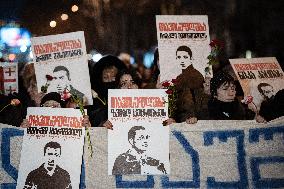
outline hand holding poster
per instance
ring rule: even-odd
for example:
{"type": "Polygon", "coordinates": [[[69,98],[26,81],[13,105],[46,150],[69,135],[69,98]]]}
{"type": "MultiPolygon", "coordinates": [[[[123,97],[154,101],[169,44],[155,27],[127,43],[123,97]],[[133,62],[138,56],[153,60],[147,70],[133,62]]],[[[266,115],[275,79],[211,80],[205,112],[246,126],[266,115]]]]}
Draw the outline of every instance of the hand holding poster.
{"type": "Polygon", "coordinates": [[[169,174],[170,170],[169,163],[169,127],[163,127],[162,123],[168,116],[167,103],[167,96],[164,90],[144,90],[135,89],[127,90],[120,89],[116,90],[109,90],[109,97],[108,102],[109,106],[108,111],[109,119],[113,126],[113,130],[108,130],[108,174],[111,175],[140,174],[169,174]]]}
{"type": "Polygon", "coordinates": [[[36,61],[35,66],[35,70],[37,82],[38,91],[42,91],[41,90],[43,86],[47,87],[46,92],[57,92],[61,94],[66,90],[67,90],[72,94],[77,96],[83,101],[85,105],[90,105],[93,103],[92,99],[91,90],[90,79],[88,67],[86,49],[84,36],[84,32],[74,32],[70,33],[55,35],[45,36],[32,38],[32,47],[34,56],[36,61]]]}
{"type": "Polygon", "coordinates": [[[192,68],[199,72],[201,76],[205,76],[205,72],[204,70],[207,65],[208,60],[207,58],[210,52],[210,48],[209,44],[210,42],[208,20],[207,16],[197,15],[199,16],[189,16],[181,15],[183,16],[171,15],[172,16],[166,15],[157,15],[156,18],[156,23],[158,43],[159,55],[159,60],[161,75],[160,81],[170,80],[175,78],[185,70],[189,67],[194,67],[192,68]]]}
{"type": "Polygon", "coordinates": [[[80,111],[75,109],[59,108],[49,108],[28,108],[27,118],[31,126],[25,130],[25,134],[23,140],[18,180],[17,181],[17,189],[30,188],[47,188],[54,189],[79,188],[84,139],[85,131],[81,124],[82,118],[80,111]]]}
{"type": "Polygon", "coordinates": [[[239,59],[231,59],[229,60],[240,83],[244,92],[245,96],[251,95],[253,97],[253,101],[259,110],[261,104],[264,100],[269,99],[275,95],[278,91],[284,88],[284,74],[280,66],[275,57],[267,57],[265,58],[239,59]]]}

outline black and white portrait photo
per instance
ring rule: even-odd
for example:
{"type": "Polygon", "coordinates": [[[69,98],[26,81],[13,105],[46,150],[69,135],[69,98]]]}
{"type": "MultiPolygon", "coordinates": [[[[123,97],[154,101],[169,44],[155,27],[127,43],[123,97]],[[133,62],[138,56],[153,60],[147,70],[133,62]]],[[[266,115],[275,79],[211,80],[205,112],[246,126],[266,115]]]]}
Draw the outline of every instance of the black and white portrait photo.
{"type": "Polygon", "coordinates": [[[54,63],[36,63],[34,64],[37,82],[38,86],[38,90],[42,90],[40,88],[48,83],[47,93],[52,92],[57,92],[61,94],[65,91],[77,96],[85,105],[92,104],[91,88],[89,76],[88,67],[82,66],[83,62],[77,62],[74,60],[69,60],[66,62],[62,60],[62,61],[54,63]],[[46,75],[51,76],[51,80],[47,80],[46,75]]]}
{"type": "MultiPolygon", "coordinates": [[[[123,151],[114,157],[112,165],[110,174],[114,175],[118,175],[141,174],[141,175],[154,174],[160,175],[163,174],[168,174],[169,172],[168,151],[166,141],[166,137],[158,142],[156,142],[159,134],[159,129],[154,132],[153,128],[154,126],[150,130],[149,127],[142,126],[136,125],[138,126],[133,126],[127,131],[127,135],[124,139],[123,146],[123,151]]],[[[111,154],[110,150],[108,154],[111,154]]]]}
{"type": "Polygon", "coordinates": [[[36,188],[39,189],[55,189],[53,188],[62,189],[71,189],[72,187],[69,173],[58,165],[58,160],[61,156],[61,152],[62,150],[60,144],[56,142],[51,141],[46,144],[43,150],[43,154],[44,163],[42,164],[36,169],[30,172],[27,177],[25,183],[24,189],[36,188]]]}
{"type": "Polygon", "coordinates": [[[52,112],[49,107],[30,107],[27,111],[27,117],[32,126],[25,130],[24,133],[21,151],[20,162],[16,189],[79,189],[83,151],[85,131],[84,128],[73,128],[71,127],[73,123],[65,122],[65,126],[54,125],[54,121],[45,122],[46,125],[39,126],[39,122],[33,118],[41,116],[51,120],[69,116],[78,119],[82,117],[80,110],[71,108],[53,108],[52,112]]]}
{"type": "Polygon", "coordinates": [[[161,82],[169,80],[174,79],[179,75],[187,68],[192,67],[197,71],[204,77],[206,72],[204,70],[207,65],[208,60],[207,58],[211,50],[209,45],[210,41],[209,32],[208,17],[204,15],[193,15],[156,15],[156,22],[158,45],[159,54],[160,76],[160,80],[161,82]],[[164,30],[163,23],[189,23],[188,28],[184,28],[180,30],[174,30],[170,32],[171,37],[162,37],[167,34],[164,30]],[[198,24],[200,30],[197,32],[195,28],[198,24]],[[207,37],[200,37],[202,36],[209,36],[207,37]],[[199,37],[193,37],[197,35],[199,37]]]}

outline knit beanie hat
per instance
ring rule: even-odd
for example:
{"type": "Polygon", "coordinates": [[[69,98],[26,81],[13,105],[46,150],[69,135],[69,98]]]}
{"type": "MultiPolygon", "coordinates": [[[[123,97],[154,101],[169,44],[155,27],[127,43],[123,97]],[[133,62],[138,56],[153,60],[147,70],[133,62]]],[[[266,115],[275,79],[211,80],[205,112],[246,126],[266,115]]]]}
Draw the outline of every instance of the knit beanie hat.
{"type": "Polygon", "coordinates": [[[45,102],[46,102],[50,100],[56,101],[56,102],[60,103],[60,104],[62,108],[64,107],[64,103],[61,99],[61,95],[59,93],[55,92],[51,92],[47,94],[42,98],[40,105],[42,106],[45,102]]]}

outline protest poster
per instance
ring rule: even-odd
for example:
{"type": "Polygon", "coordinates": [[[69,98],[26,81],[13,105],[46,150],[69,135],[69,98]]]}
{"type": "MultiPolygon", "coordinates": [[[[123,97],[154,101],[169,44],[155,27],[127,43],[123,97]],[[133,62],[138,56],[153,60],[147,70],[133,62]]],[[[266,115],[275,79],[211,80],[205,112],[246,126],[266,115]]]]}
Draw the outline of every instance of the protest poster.
{"type": "Polygon", "coordinates": [[[93,101],[91,92],[90,75],[89,77],[88,62],[85,43],[84,34],[81,30],[80,32],[74,32],[70,33],[46,36],[39,37],[35,37],[31,39],[32,43],[32,47],[35,61],[34,65],[37,83],[38,91],[42,91],[47,93],[52,92],[57,92],[61,94],[66,90],[80,98],[84,103],[84,105],[92,105],[93,101]],[[46,91],[42,90],[44,86],[47,90],[46,91]]]}
{"type": "Polygon", "coordinates": [[[17,63],[1,62],[0,65],[0,92],[5,95],[12,94],[15,92],[18,92],[18,65],[17,63]]]}
{"type": "Polygon", "coordinates": [[[79,188],[83,150],[85,129],[81,124],[83,118],[79,109],[59,108],[47,108],[29,107],[27,114],[27,119],[32,127],[25,129],[24,133],[19,170],[17,185],[17,189],[30,188],[55,188],[60,189],[73,188],[79,188]]]}
{"type": "Polygon", "coordinates": [[[276,58],[274,57],[265,57],[263,58],[257,58],[247,59],[243,58],[237,59],[229,59],[235,73],[241,85],[244,92],[244,96],[249,96],[249,95],[253,97],[253,101],[257,108],[259,109],[262,102],[266,99],[268,99],[275,95],[278,91],[284,88],[284,77],[283,79],[284,74],[276,58]]]}
{"type": "Polygon", "coordinates": [[[35,37],[31,38],[32,48],[33,55],[35,62],[52,62],[62,60],[79,59],[87,55],[86,52],[85,40],[83,31],[77,31],[79,32],[74,32],[62,34],[37,37],[35,37]]]}
{"type": "Polygon", "coordinates": [[[162,122],[168,118],[168,114],[167,95],[164,90],[126,89],[114,89],[108,91],[108,119],[113,125],[113,130],[108,130],[108,175],[118,175],[139,174],[143,175],[154,174],[170,174],[169,155],[169,127],[164,127],[162,122]]]}
{"type": "Polygon", "coordinates": [[[207,15],[156,15],[156,22],[158,45],[159,57],[160,73],[160,81],[164,81],[174,79],[179,75],[187,68],[191,65],[204,77],[205,75],[205,69],[207,66],[208,59],[207,58],[210,53],[210,47],[209,45],[210,41],[208,19],[207,15]]]}

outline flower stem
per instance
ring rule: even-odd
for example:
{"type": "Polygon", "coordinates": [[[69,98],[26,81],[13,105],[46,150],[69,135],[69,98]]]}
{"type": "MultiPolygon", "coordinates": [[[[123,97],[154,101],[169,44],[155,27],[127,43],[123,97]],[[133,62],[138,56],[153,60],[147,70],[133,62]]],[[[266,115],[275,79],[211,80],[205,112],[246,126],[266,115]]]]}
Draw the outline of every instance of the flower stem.
{"type": "Polygon", "coordinates": [[[12,104],[8,104],[2,108],[0,112],[0,113],[6,108],[10,105],[12,104]]]}
{"type": "Polygon", "coordinates": [[[106,101],[105,103],[100,97],[97,97],[101,102],[103,105],[106,105],[106,101]]]}
{"type": "MultiPolygon", "coordinates": [[[[71,97],[74,102],[77,103],[80,109],[80,111],[83,117],[86,115],[85,110],[84,112],[84,107],[82,101],[80,99],[76,98],[71,94],[71,97]]],[[[85,127],[86,135],[88,143],[88,148],[90,151],[90,155],[92,158],[93,153],[93,149],[91,141],[90,134],[88,127],[85,127]]]]}

